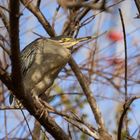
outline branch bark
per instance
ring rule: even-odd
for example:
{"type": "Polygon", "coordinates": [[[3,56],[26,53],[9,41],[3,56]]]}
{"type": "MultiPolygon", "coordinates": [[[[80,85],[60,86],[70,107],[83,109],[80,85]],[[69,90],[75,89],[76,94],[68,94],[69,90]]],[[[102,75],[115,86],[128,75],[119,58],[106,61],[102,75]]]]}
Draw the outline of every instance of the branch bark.
{"type": "Polygon", "coordinates": [[[19,0],[10,0],[10,36],[11,50],[12,76],[12,82],[10,79],[6,80],[2,80],[8,83],[12,83],[12,88],[9,86],[13,91],[14,95],[18,98],[31,114],[39,121],[52,136],[56,139],[66,140],[70,140],[69,136],[57,125],[53,118],[49,117],[48,114],[47,110],[45,110],[43,105],[41,104],[37,98],[34,98],[30,95],[24,92],[24,88],[22,84],[22,79],[21,72],[20,67],[21,69],[20,62],[19,37],[19,0]]]}
{"type": "Polygon", "coordinates": [[[121,136],[122,132],[121,134],[122,130],[122,128],[125,115],[126,115],[128,110],[129,110],[130,106],[133,102],[135,100],[140,98],[140,97],[134,97],[132,98],[128,100],[126,100],[128,101],[124,103],[123,108],[124,106],[123,111],[120,118],[119,123],[117,135],[117,140],[121,140],[122,138],[121,139],[122,134],[121,136]]]}
{"type": "MultiPolygon", "coordinates": [[[[96,123],[98,124],[98,129],[100,136],[101,140],[108,140],[112,139],[110,135],[108,133],[105,127],[104,123],[103,118],[99,109],[97,105],[96,100],[94,97],[92,92],[87,84],[87,82],[85,80],[84,76],[78,66],[73,58],[71,56],[70,62],[69,60],[69,64],[75,75],[80,85],[83,90],[88,102],[90,106],[94,116],[95,116],[96,123]]],[[[74,20],[68,23],[66,28],[68,30],[66,30],[62,33],[69,36],[72,36],[74,34],[73,28],[74,30],[74,26],[75,28],[78,22],[79,23],[85,16],[89,11],[90,10],[89,8],[85,8],[81,13],[82,14],[76,15],[75,14],[76,18],[74,16],[73,18],[74,20]],[[72,30],[73,32],[71,32],[72,30]]]]}
{"type": "Polygon", "coordinates": [[[22,4],[31,12],[36,16],[38,20],[44,28],[48,34],[52,37],[56,36],[55,35],[55,32],[53,28],[52,28],[50,24],[46,19],[38,7],[33,5],[32,3],[27,1],[28,0],[21,0],[22,4]]]}
{"type": "Polygon", "coordinates": [[[138,13],[137,17],[140,18],[140,0],[134,0],[135,3],[138,11],[138,13]]]}
{"type": "Polygon", "coordinates": [[[93,95],[93,94],[89,88],[89,87],[86,81],[85,80],[84,76],[80,70],[78,66],[72,57],[69,62],[69,64],[71,67],[75,75],[78,80],[79,84],[80,84],[82,89],[83,89],[85,95],[90,106],[94,116],[95,116],[95,119],[98,125],[98,129],[100,136],[101,140],[111,140],[111,138],[109,134],[107,133],[104,123],[103,119],[98,107],[95,99],[93,95]]]}

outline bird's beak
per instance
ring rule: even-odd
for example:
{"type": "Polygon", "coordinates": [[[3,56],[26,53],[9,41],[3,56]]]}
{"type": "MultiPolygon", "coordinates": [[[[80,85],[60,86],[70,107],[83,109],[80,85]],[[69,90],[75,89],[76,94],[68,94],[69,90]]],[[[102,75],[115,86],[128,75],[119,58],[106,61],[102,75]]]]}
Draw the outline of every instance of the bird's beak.
{"type": "Polygon", "coordinates": [[[87,36],[89,37],[76,38],[74,42],[69,43],[66,45],[65,46],[66,48],[70,48],[75,45],[76,45],[81,42],[86,41],[90,39],[94,39],[96,37],[94,36],[95,37],[91,36],[87,36]]]}
{"type": "Polygon", "coordinates": [[[79,42],[87,41],[88,40],[98,38],[94,36],[86,36],[88,37],[79,38],[75,39],[79,42]]]}

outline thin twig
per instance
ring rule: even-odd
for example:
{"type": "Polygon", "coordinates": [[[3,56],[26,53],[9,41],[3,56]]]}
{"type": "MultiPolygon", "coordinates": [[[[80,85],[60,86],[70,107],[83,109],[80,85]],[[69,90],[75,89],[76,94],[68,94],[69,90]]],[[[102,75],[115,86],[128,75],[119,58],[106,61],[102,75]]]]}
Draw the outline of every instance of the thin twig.
{"type": "Polygon", "coordinates": [[[30,2],[29,4],[27,0],[20,0],[26,8],[32,12],[35,16],[36,18],[37,16],[37,18],[48,34],[52,37],[56,36],[55,35],[55,32],[48,21],[46,19],[42,12],[35,6],[31,3],[30,2]],[[28,5],[26,4],[28,3],[28,5]]]}
{"type": "MultiPolygon", "coordinates": [[[[6,140],[8,140],[8,136],[7,127],[7,117],[6,110],[4,110],[4,121],[5,133],[6,140]]],[[[2,88],[2,92],[4,95],[4,85],[2,83],[1,88],[2,88]]],[[[5,99],[3,100],[5,101],[5,99]]],[[[4,103],[5,106],[5,102],[4,103]]],[[[4,96],[4,98],[5,98],[5,97],[4,96]]]]}
{"type": "MultiPolygon", "coordinates": [[[[104,131],[105,129],[104,122],[98,107],[95,99],[93,96],[91,91],[88,86],[84,76],[80,70],[77,64],[73,58],[71,56],[70,62],[69,60],[69,65],[70,65],[78,80],[80,84],[82,89],[83,89],[85,95],[91,108],[96,120],[98,125],[99,125],[99,129],[100,128],[104,131]]],[[[80,13],[80,16],[77,17],[76,21],[78,21],[82,20],[84,16],[88,13],[89,9],[87,9],[83,11],[81,15],[80,13]]],[[[68,33],[67,34],[68,36],[68,33]]]]}
{"type": "Polygon", "coordinates": [[[105,129],[103,119],[100,112],[95,99],[93,96],[91,91],[88,86],[86,80],[85,82],[85,78],[84,75],[83,75],[75,61],[74,61],[72,57],[71,60],[70,59],[69,64],[74,72],[83,90],[89,104],[91,108],[93,113],[95,116],[95,118],[99,126],[99,128],[103,129],[104,131],[105,129]]]}
{"type": "Polygon", "coordinates": [[[23,116],[27,126],[30,134],[33,139],[33,134],[32,133],[28,122],[22,108],[20,108],[20,110],[23,116]]]}
{"type": "Polygon", "coordinates": [[[10,73],[7,73],[1,66],[0,69],[0,80],[6,85],[9,90],[13,90],[13,88],[11,78],[9,74],[10,73]]]}
{"type": "MultiPolygon", "coordinates": [[[[83,90],[88,102],[95,117],[95,119],[98,125],[99,133],[102,138],[110,140],[111,138],[109,134],[107,133],[104,123],[103,118],[97,104],[92,92],[89,87],[86,81],[84,76],[79,68],[79,67],[73,58],[71,56],[70,62],[69,60],[69,64],[73,71],[75,75],[78,80],[78,82],[79,82],[82,89],[83,90]]],[[[68,36],[72,36],[73,35],[75,31],[72,29],[77,26],[77,22],[78,24],[85,16],[90,10],[89,8],[85,8],[79,15],[75,15],[77,16],[75,20],[74,19],[73,23],[71,27],[71,23],[68,23],[65,28],[66,29],[68,30],[63,30],[63,34],[68,36]]]]}
{"type": "Polygon", "coordinates": [[[119,123],[117,135],[117,140],[121,140],[121,134],[123,123],[124,118],[126,114],[129,109],[131,104],[132,104],[134,100],[139,99],[140,97],[139,96],[135,97],[137,96],[133,97],[130,99],[126,101],[128,102],[125,102],[123,106],[124,108],[120,118],[119,123]]]}
{"type": "Polygon", "coordinates": [[[4,46],[0,41],[0,46],[10,57],[11,53],[10,50],[5,47],[4,46]]]}
{"type": "Polygon", "coordinates": [[[4,24],[8,32],[10,31],[9,22],[8,18],[6,16],[1,8],[0,9],[0,17],[2,20],[2,21],[4,24]]]}
{"type": "MultiPolygon", "coordinates": [[[[125,56],[125,74],[124,78],[125,82],[125,104],[123,105],[126,105],[128,99],[127,94],[128,94],[127,91],[127,58],[128,60],[127,55],[127,48],[126,35],[125,26],[122,13],[120,8],[119,11],[119,12],[121,20],[123,30],[124,42],[125,56]]],[[[121,117],[119,122],[118,135],[118,140],[121,140],[121,135],[123,123],[124,115],[126,120],[126,122],[125,120],[126,128],[126,132],[129,137],[128,125],[127,120],[127,111],[125,111],[125,107],[124,106],[124,110],[121,117]]]]}
{"type": "MultiPolygon", "coordinates": [[[[20,110],[21,108],[20,107],[10,106],[0,106],[0,110],[20,110]]],[[[22,110],[25,110],[25,108],[22,108],[22,110]]]]}
{"type": "Polygon", "coordinates": [[[99,135],[96,129],[89,124],[88,124],[82,120],[75,114],[74,113],[72,114],[67,114],[61,111],[62,112],[57,111],[54,107],[51,106],[47,103],[41,100],[41,101],[46,109],[48,110],[48,112],[60,115],[61,116],[70,123],[77,127],[78,128],[83,132],[94,138],[99,139],[100,136],[99,135]]]}
{"type": "Polygon", "coordinates": [[[52,23],[52,27],[54,30],[56,18],[59,10],[60,8],[60,4],[56,9],[56,10],[53,17],[52,23]]]}
{"type": "Polygon", "coordinates": [[[128,64],[127,59],[128,61],[127,52],[127,46],[126,35],[125,26],[122,13],[120,8],[119,10],[120,16],[123,30],[124,39],[124,43],[125,55],[125,101],[127,101],[127,97],[128,93],[127,88],[127,79],[128,75],[127,77],[128,73],[127,75],[128,72],[127,67],[127,62],[128,64]]]}
{"type": "Polygon", "coordinates": [[[0,8],[8,12],[10,12],[9,9],[5,8],[4,6],[0,5],[0,8]]]}
{"type": "Polygon", "coordinates": [[[140,18],[140,0],[134,0],[135,3],[137,8],[138,12],[137,18],[140,18]]]}
{"type": "Polygon", "coordinates": [[[37,0],[37,8],[39,8],[41,3],[41,0],[37,0]]]}
{"type": "MultiPolygon", "coordinates": [[[[123,30],[124,40],[125,55],[125,103],[126,103],[127,103],[128,97],[126,96],[128,95],[127,91],[128,93],[127,88],[127,48],[126,35],[125,26],[122,13],[120,8],[119,11],[119,12],[121,20],[123,30]]],[[[126,121],[127,121],[127,110],[125,113],[125,108],[124,106],[124,110],[122,114],[123,114],[120,119],[119,126],[118,131],[119,129],[118,134],[118,140],[121,140],[121,135],[123,123],[124,115],[126,117],[126,121]]],[[[126,132],[129,137],[129,133],[127,127],[128,129],[128,124],[126,123],[126,132]]],[[[123,104],[125,105],[127,105],[125,104],[123,104]]]]}

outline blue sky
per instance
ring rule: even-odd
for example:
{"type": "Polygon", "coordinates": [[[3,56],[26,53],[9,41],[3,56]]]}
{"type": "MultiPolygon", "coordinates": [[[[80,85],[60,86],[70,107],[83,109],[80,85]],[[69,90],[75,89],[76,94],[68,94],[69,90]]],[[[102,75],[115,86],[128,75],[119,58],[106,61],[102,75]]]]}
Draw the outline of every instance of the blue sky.
{"type": "MultiPolygon", "coordinates": [[[[79,33],[78,37],[93,35],[99,30],[101,32],[108,31],[113,28],[116,28],[122,31],[122,27],[120,25],[120,18],[118,13],[118,8],[114,9],[112,8],[115,14],[107,13],[103,13],[96,16],[94,20],[87,25],[82,28],[79,33]]],[[[20,31],[20,41],[21,49],[38,37],[33,32],[39,33],[44,36],[48,36],[48,35],[37,20],[28,10],[24,9],[23,12],[20,23],[21,26],[20,31]]],[[[111,132],[115,127],[114,117],[119,102],[114,101],[110,99],[111,100],[97,98],[98,104],[105,119],[108,127],[111,132]]],[[[125,18],[127,33],[129,33],[139,27],[139,20],[135,19],[134,18],[137,12],[133,2],[126,1],[118,5],[123,9],[123,13],[125,18]],[[128,7],[135,10],[127,10],[128,7]]],[[[98,42],[99,49],[98,47],[99,52],[97,57],[115,56],[119,49],[118,48],[123,49],[123,43],[116,43],[111,46],[107,48],[106,46],[112,42],[105,37],[98,38],[98,42]]],[[[119,99],[124,96],[118,94],[110,85],[106,85],[96,82],[90,85],[91,89],[96,96],[98,92],[102,96],[110,98],[116,98],[116,100],[123,101],[119,99]]],[[[57,6],[55,0],[42,3],[41,8],[46,18],[47,18],[51,24],[54,13],[57,6]]],[[[134,118],[134,114],[136,119],[132,119],[130,127],[132,134],[140,123],[139,119],[140,113],[139,109],[140,103],[138,99],[132,106],[133,110],[129,115],[130,118],[134,118]]],[[[133,33],[127,37],[128,49],[128,56],[135,55],[135,53],[140,53],[136,50],[139,50],[139,45],[137,48],[133,46],[133,39],[139,37],[139,30],[135,30],[137,31],[133,33]]],[[[87,44],[79,53],[73,55],[77,63],[82,62],[87,56],[89,49],[93,46],[95,42],[93,41],[87,44]]],[[[61,9],[58,15],[59,18],[56,20],[56,24],[55,28],[57,35],[60,35],[61,33],[66,16],[65,11],[61,9]]],[[[16,118],[13,112],[9,111],[5,111],[8,116],[7,124],[9,133],[19,122],[16,118]]],[[[83,113],[87,113],[89,116],[88,121],[94,124],[95,122],[94,118],[88,105],[84,105],[83,113]]],[[[4,111],[0,111],[0,119],[2,123],[0,127],[0,138],[4,137],[5,133],[3,128],[4,124],[4,111]]],[[[139,90],[139,85],[135,85],[129,88],[128,93],[137,93],[139,90]]],[[[65,80],[61,82],[62,88],[68,87],[71,85],[71,81],[65,84],[65,80]]],[[[17,113],[21,121],[23,118],[22,116],[19,110],[17,113]]],[[[31,128],[33,128],[33,117],[29,122],[31,128]]],[[[22,128],[17,134],[19,137],[23,131],[22,128]]],[[[89,16],[95,13],[91,11],[88,15],[89,16]]],[[[61,124],[61,120],[60,118],[56,121],[61,124]]],[[[60,100],[58,99],[55,101],[57,102],[60,100]]],[[[102,61],[101,64],[106,61],[102,61]]],[[[24,127],[26,125],[24,121],[24,127]]],[[[28,131],[26,126],[26,132],[28,131]]],[[[16,129],[13,134],[17,131],[16,129]]],[[[24,8],[22,6],[21,10],[24,8]]],[[[77,84],[78,86],[78,81],[77,84]]]]}

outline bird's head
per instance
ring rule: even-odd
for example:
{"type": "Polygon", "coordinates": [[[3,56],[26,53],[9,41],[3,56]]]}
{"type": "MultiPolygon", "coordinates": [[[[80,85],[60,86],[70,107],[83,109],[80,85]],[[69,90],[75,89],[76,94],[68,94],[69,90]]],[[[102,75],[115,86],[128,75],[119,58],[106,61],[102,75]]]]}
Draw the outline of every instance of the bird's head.
{"type": "Polygon", "coordinates": [[[78,44],[78,43],[94,38],[91,36],[80,38],[75,38],[77,39],[74,38],[62,36],[58,36],[50,39],[58,43],[66,48],[71,48],[73,46],[78,44]]]}

